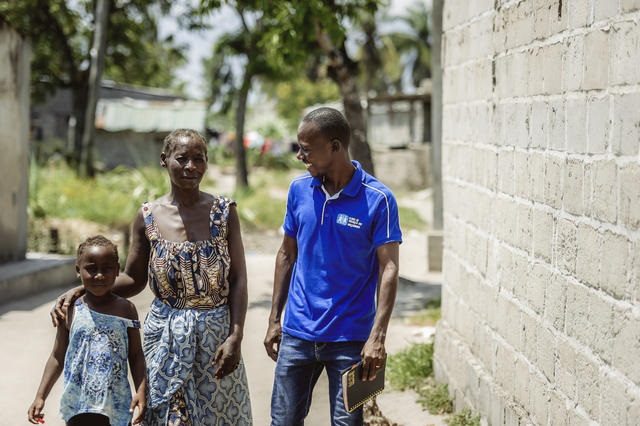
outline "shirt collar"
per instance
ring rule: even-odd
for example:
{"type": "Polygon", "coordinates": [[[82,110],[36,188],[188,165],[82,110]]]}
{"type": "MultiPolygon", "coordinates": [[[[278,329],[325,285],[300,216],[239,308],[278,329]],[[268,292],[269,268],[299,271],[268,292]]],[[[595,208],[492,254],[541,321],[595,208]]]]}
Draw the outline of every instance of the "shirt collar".
{"type": "MultiPolygon", "coordinates": [[[[356,196],[361,186],[361,184],[364,178],[364,173],[360,163],[355,160],[351,160],[352,165],[355,167],[355,171],[352,177],[347,186],[342,189],[341,194],[353,197],[356,196]]],[[[322,187],[322,179],[319,177],[313,177],[311,185],[313,187],[322,187]]]]}

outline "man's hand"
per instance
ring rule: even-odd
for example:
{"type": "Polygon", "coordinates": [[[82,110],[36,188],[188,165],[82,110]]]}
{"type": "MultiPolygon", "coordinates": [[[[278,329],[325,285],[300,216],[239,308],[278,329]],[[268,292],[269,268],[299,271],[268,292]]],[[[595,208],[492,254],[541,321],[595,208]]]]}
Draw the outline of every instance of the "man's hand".
{"type": "Polygon", "coordinates": [[[279,322],[270,322],[269,328],[268,328],[264,342],[264,345],[268,355],[272,360],[277,361],[279,349],[282,338],[282,330],[281,326],[279,322]]]}
{"type": "Polygon", "coordinates": [[[219,380],[235,371],[239,364],[241,357],[241,341],[235,337],[229,336],[216,351],[212,365],[214,366],[218,366],[218,368],[214,374],[214,377],[219,380]]]}
{"type": "Polygon", "coordinates": [[[363,374],[362,381],[374,380],[377,374],[385,364],[387,355],[384,345],[380,342],[375,340],[370,339],[366,341],[361,353],[363,361],[363,374]]]}
{"type": "Polygon", "coordinates": [[[78,286],[74,288],[69,290],[56,298],[54,305],[50,312],[52,323],[55,328],[62,324],[66,318],[67,314],[68,308],[73,302],[83,294],[84,290],[82,286],[78,286]]]}

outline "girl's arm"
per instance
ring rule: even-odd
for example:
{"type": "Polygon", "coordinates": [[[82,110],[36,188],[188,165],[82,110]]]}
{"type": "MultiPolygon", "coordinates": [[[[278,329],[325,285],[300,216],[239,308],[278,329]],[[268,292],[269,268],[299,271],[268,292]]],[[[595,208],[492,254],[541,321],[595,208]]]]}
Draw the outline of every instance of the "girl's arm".
{"type": "Polygon", "coordinates": [[[112,290],[116,294],[127,298],[138,294],[144,289],[147,283],[148,265],[150,249],[150,244],[146,236],[144,219],[142,209],[139,209],[132,225],[132,233],[131,242],[125,266],[124,271],[118,275],[112,290]]]}
{"type": "MultiPolygon", "coordinates": [[[[133,424],[139,424],[144,418],[146,407],[146,366],[141,343],[140,332],[138,328],[128,328],[127,332],[128,334],[129,346],[128,359],[135,390],[129,412],[134,413],[137,406],[138,412],[137,416],[133,420],[133,424]]],[[[130,310],[128,317],[133,320],[138,320],[138,315],[134,305],[129,302],[130,310]]]]}
{"type": "Polygon", "coordinates": [[[47,361],[35,398],[28,411],[28,419],[30,423],[37,424],[44,416],[43,409],[47,398],[53,386],[59,377],[63,370],[65,356],[69,341],[69,328],[73,312],[73,308],[70,308],[67,324],[60,324],[57,328],[53,349],[47,361]]]}
{"type": "Polygon", "coordinates": [[[229,209],[228,228],[228,234],[227,238],[229,246],[230,260],[229,289],[228,303],[230,310],[230,328],[228,337],[218,349],[214,358],[214,363],[218,368],[215,374],[216,378],[220,379],[234,371],[240,361],[244,325],[248,303],[246,263],[239,218],[235,206],[231,205],[229,209]]]}

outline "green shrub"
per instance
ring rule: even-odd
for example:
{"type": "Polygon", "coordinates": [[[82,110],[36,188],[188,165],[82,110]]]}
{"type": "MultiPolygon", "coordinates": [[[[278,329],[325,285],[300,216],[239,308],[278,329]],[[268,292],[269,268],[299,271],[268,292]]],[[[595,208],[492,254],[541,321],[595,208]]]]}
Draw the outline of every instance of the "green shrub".
{"type": "Polygon", "coordinates": [[[396,354],[390,356],[387,362],[390,384],[396,388],[401,390],[412,389],[417,390],[433,372],[433,343],[425,343],[423,344],[415,344],[404,350],[396,354]]]}
{"type": "Polygon", "coordinates": [[[480,415],[474,416],[470,409],[466,408],[458,412],[453,414],[446,419],[445,418],[445,423],[450,426],[480,426],[480,415]]]}

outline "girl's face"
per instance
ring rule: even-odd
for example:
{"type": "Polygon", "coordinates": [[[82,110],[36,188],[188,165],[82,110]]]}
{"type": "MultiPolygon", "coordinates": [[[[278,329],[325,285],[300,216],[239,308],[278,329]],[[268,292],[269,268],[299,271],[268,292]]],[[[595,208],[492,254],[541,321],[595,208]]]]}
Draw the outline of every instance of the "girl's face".
{"type": "Polygon", "coordinates": [[[167,155],[164,151],[161,155],[161,164],[167,168],[172,184],[178,187],[187,189],[198,188],[201,181],[207,169],[207,157],[206,148],[201,141],[186,137],[183,137],[174,143],[172,151],[167,155]]]}
{"type": "Polygon", "coordinates": [[[109,294],[119,272],[119,265],[112,249],[102,246],[87,246],[84,250],[76,265],[76,269],[86,291],[98,296],[109,294]]]}

